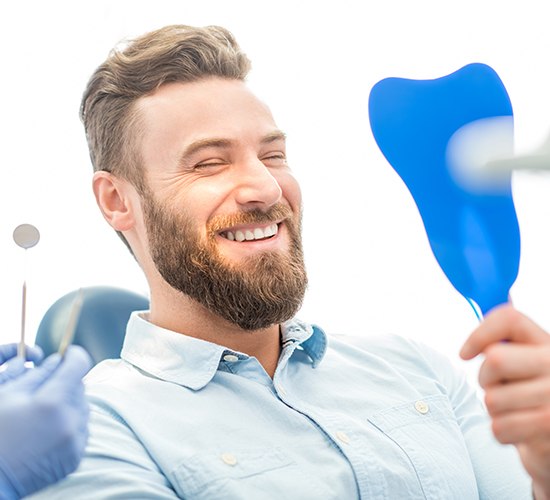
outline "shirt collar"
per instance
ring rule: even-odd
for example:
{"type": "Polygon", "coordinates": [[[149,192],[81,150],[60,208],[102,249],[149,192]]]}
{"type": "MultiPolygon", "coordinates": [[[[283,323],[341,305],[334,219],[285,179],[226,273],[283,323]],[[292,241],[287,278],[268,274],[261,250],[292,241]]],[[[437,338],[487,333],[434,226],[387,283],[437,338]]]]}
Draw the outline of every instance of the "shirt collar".
{"type": "Polygon", "coordinates": [[[293,319],[281,325],[281,332],[283,348],[291,343],[301,347],[311,359],[314,369],[320,362],[325,354],[327,346],[327,338],[325,332],[318,326],[306,323],[297,319],[293,319]]]}
{"type": "MultiPolygon", "coordinates": [[[[234,351],[223,346],[171,331],[152,324],[147,319],[148,315],[146,311],[134,311],[130,317],[121,354],[121,358],[147,373],[164,380],[188,387],[194,390],[199,390],[208,384],[217,372],[221,358],[227,354],[233,354],[244,360],[248,355],[234,351]]],[[[318,365],[325,353],[327,344],[326,335],[319,327],[307,324],[295,319],[284,323],[281,329],[283,346],[290,341],[296,346],[300,345],[312,361],[313,368],[318,365]]]]}

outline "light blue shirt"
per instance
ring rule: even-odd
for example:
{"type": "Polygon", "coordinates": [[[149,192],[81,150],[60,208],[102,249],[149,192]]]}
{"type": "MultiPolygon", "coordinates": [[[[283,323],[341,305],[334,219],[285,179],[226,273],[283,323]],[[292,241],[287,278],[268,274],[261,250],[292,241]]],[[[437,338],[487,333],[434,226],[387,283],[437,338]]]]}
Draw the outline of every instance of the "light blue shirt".
{"type": "Polygon", "coordinates": [[[146,320],[146,313],[132,314],[120,360],[103,361],[86,378],[87,391],[92,406],[91,433],[86,455],[79,469],[67,479],[35,496],[47,499],[251,499],[300,499],[403,499],[464,500],[477,499],[514,500],[531,498],[530,482],[513,447],[499,445],[492,436],[488,420],[474,390],[448,360],[424,346],[397,336],[347,338],[327,337],[320,328],[294,320],[282,326],[283,347],[275,374],[272,380],[255,358],[217,345],[156,327],[146,320]]]}

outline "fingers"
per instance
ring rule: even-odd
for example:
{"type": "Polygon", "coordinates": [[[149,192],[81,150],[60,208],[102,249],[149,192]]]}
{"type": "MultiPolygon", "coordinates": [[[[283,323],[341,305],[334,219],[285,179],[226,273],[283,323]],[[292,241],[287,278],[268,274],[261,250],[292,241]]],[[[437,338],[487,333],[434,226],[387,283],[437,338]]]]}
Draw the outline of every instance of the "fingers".
{"type": "MultiPolygon", "coordinates": [[[[0,370],[0,384],[6,383],[17,378],[25,372],[26,370],[24,362],[21,358],[17,356],[17,349],[18,345],[14,343],[0,346],[1,353],[0,358],[5,355],[4,360],[5,361],[0,370]]],[[[27,361],[31,361],[37,364],[40,362],[43,356],[42,350],[39,346],[26,347],[26,357],[27,361]]]]}
{"type": "Polygon", "coordinates": [[[28,370],[10,383],[12,389],[24,392],[33,392],[45,385],[47,389],[54,391],[61,391],[66,388],[72,388],[81,383],[81,379],[91,367],[91,359],[85,350],[79,346],[69,346],[63,358],[57,353],[51,355],[43,361],[41,365],[33,369],[28,370]]]}
{"type": "Polygon", "coordinates": [[[493,417],[509,412],[531,410],[541,407],[546,406],[550,407],[550,377],[544,377],[525,381],[517,382],[512,384],[496,385],[489,388],[485,391],[485,401],[488,412],[493,417]]]}
{"type": "Polygon", "coordinates": [[[550,408],[546,407],[541,407],[512,412],[496,416],[492,418],[492,429],[495,436],[498,441],[504,444],[514,444],[528,442],[534,440],[540,440],[542,436],[546,436],[550,434],[550,408]]]}
{"type": "MultiPolygon", "coordinates": [[[[0,364],[1,364],[17,356],[18,350],[18,344],[14,343],[0,345],[0,364]]],[[[40,362],[43,357],[42,349],[38,346],[26,346],[25,352],[26,354],[26,359],[35,363],[36,364],[40,362]]]]}
{"type": "Polygon", "coordinates": [[[10,344],[0,345],[0,364],[1,364],[14,357],[17,355],[17,344],[13,343],[10,344]]]}
{"type": "Polygon", "coordinates": [[[550,375],[550,344],[544,345],[532,345],[508,343],[500,343],[487,347],[484,352],[485,358],[480,368],[479,377],[479,384],[485,389],[495,384],[528,379],[550,375]]]}
{"type": "Polygon", "coordinates": [[[511,305],[507,304],[493,309],[485,318],[478,328],[471,334],[464,344],[460,352],[460,356],[464,359],[471,359],[481,353],[489,346],[497,342],[507,341],[530,344],[550,344],[550,337],[546,332],[530,319],[516,310],[511,305]]]}
{"type": "Polygon", "coordinates": [[[28,370],[12,382],[10,385],[15,391],[28,392],[33,392],[39,388],[52,374],[60,363],[61,361],[61,356],[57,354],[53,354],[44,360],[44,362],[36,368],[28,370]]]}
{"type": "Polygon", "coordinates": [[[0,372],[0,384],[4,384],[18,377],[25,372],[25,367],[24,362],[20,357],[15,356],[10,359],[2,365],[2,368],[0,372]]]}

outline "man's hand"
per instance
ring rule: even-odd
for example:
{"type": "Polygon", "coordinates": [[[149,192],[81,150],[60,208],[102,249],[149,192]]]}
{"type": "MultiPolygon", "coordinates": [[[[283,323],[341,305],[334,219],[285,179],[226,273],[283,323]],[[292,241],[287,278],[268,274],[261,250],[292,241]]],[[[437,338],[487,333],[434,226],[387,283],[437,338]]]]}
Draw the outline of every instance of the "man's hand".
{"type": "Polygon", "coordinates": [[[479,371],[479,383],[484,390],[487,409],[492,419],[492,429],[497,440],[504,444],[513,444],[517,447],[523,464],[533,480],[535,496],[539,500],[550,498],[550,335],[528,318],[509,305],[504,305],[492,310],[464,344],[460,354],[463,359],[468,360],[482,353],[485,358],[479,371]]]}
{"type": "Polygon", "coordinates": [[[39,367],[20,372],[19,376],[6,381],[0,387],[0,498],[14,499],[23,497],[59,480],[77,468],[82,456],[87,438],[88,406],[84,396],[82,379],[92,364],[87,353],[80,346],[70,346],[63,359],[57,354],[48,357],[39,367]]]}

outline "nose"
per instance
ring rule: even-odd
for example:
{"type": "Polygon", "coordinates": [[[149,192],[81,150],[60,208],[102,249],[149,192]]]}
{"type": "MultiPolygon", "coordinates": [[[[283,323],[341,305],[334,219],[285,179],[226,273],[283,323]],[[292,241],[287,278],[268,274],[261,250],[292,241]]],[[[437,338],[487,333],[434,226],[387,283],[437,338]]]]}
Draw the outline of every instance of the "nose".
{"type": "Polygon", "coordinates": [[[282,196],[282,190],[278,181],[269,168],[257,158],[248,162],[244,163],[237,169],[235,174],[237,178],[236,182],[235,197],[238,204],[245,208],[267,208],[279,202],[282,196]]]}

